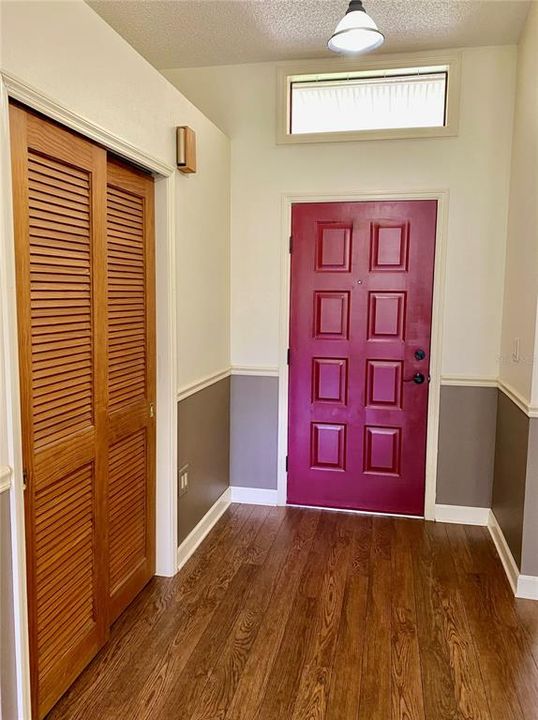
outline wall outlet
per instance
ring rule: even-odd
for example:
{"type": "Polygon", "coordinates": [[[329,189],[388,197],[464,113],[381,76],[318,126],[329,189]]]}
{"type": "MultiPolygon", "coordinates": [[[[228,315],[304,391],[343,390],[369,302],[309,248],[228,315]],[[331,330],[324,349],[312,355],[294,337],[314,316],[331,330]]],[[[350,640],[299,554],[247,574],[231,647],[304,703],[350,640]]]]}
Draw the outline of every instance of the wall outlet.
{"type": "Polygon", "coordinates": [[[189,465],[185,465],[178,470],[178,497],[180,497],[188,492],[189,484],[189,465]]]}

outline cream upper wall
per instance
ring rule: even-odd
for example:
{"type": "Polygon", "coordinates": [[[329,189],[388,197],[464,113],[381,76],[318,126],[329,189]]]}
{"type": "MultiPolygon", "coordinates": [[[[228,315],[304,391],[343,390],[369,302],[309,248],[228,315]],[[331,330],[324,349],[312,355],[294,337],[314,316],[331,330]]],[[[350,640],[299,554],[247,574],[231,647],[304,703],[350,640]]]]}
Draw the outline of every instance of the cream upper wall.
{"type": "Polygon", "coordinates": [[[538,355],[538,336],[536,332],[538,287],[538,13],[538,4],[533,2],[518,49],[516,93],[514,123],[505,283],[505,296],[502,339],[500,376],[533,405],[538,405],[538,373],[536,359],[538,355]],[[520,362],[514,362],[512,355],[514,337],[520,339],[520,362]]]}
{"type": "Polygon", "coordinates": [[[275,142],[276,64],[270,63],[164,71],[166,76],[232,138],[232,364],[240,366],[274,366],[278,365],[280,283],[281,194],[357,192],[361,191],[450,189],[442,373],[453,375],[496,377],[498,370],[515,71],[516,47],[465,49],[463,53],[460,136],[452,138],[358,142],[277,146],[275,142]]]}
{"type": "Polygon", "coordinates": [[[124,139],[139,149],[171,165],[175,165],[175,126],[188,124],[196,131],[200,172],[190,177],[178,175],[176,185],[177,290],[178,330],[178,383],[180,387],[229,366],[229,208],[230,160],[229,139],[81,0],[65,2],[28,2],[18,0],[0,3],[1,20],[0,67],[51,97],[63,106],[124,139]]]}
{"type": "MultiPolygon", "coordinates": [[[[28,2],[18,0],[0,3],[0,70],[16,77],[54,100],[63,107],[129,142],[139,150],[171,166],[175,164],[175,126],[188,124],[197,132],[199,172],[190,178],[177,174],[175,186],[176,287],[178,338],[178,385],[182,387],[230,366],[229,323],[229,296],[230,144],[228,138],[168,82],[81,0],[28,2]]],[[[7,303],[12,294],[6,291],[6,279],[11,273],[1,262],[11,254],[0,250],[0,464],[14,464],[15,456],[10,446],[12,414],[6,404],[4,388],[9,382],[3,331],[7,325],[5,317],[13,315],[7,303]]],[[[3,617],[0,635],[2,703],[15,702],[16,692],[13,681],[14,645],[8,636],[8,626],[3,617]]],[[[11,574],[3,556],[0,561],[3,609],[12,590],[11,574]]],[[[5,556],[9,529],[7,512],[0,512],[0,545],[5,556]]],[[[0,242],[11,242],[11,234],[0,226],[0,242]]],[[[20,708],[7,713],[7,719],[24,717],[20,708]]],[[[6,189],[10,178],[1,177],[0,185],[6,189]]],[[[0,222],[4,222],[5,202],[0,209],[0,222]]],[[[24,669],[18,668],[21,689],[24,669]]],[[[0,131],[5,138],[7,128],[1,125],[0,131]]],[[[2,161],[1,169],[10,168],[2,161]]]]}

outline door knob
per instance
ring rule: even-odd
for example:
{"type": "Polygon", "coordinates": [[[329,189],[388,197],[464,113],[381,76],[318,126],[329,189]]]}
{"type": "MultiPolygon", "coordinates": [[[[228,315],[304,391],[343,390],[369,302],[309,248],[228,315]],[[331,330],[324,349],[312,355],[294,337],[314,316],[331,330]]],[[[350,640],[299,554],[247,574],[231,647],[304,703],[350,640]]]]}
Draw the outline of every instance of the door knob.
{"type": "Polygon", "coordinates": [[[423,373],[417,372],[413,377],[408,379],[404,380],[404,382],[413,382],[416,384],[422,384],[424,383],[426,378],[425,377],[423,373]]]}
{"type": "Polygon", "coordinates": [[[426,356],[426,354],[424,350],[420,348],[416,350],[414,354],[416,360],[420,361],[424,359],[426,356]]]}

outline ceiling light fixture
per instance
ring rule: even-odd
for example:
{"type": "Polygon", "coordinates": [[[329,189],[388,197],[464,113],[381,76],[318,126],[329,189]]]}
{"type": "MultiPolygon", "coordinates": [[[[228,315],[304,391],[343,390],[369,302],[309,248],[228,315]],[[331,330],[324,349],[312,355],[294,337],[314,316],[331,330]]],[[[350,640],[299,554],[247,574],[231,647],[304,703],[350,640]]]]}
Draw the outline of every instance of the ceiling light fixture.
{"type": "Polygon", "coordinates": [[[349,54],[360,54],[373,50],[382,45],[385,36],[379,31],[375,22],[366,12],[361,0],[351,0],[346,14],[338,24],[328,43],[328,48],[336,53],[349,54]]]}

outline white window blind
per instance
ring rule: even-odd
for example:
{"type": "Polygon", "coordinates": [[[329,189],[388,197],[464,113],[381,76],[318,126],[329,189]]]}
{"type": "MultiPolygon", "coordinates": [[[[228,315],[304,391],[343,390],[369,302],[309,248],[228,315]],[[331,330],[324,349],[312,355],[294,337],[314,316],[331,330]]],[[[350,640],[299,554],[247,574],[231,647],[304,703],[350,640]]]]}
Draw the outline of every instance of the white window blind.
{"type": "Polygon", "coordinates": [[[310,81],[295,81],[291,83],[290,110],[290,134],[320,133],[407,128],[443,127],[445,123],[447,72],[436,73],[375,77],[310,81]]]}

